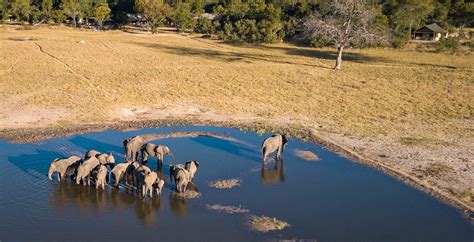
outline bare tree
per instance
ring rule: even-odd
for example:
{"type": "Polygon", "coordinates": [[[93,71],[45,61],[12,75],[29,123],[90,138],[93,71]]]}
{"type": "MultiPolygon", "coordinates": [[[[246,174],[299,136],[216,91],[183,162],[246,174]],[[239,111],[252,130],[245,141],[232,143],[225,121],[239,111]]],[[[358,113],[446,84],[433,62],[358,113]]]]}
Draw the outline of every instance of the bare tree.
{"type": "Polygon", "coordinates": [[[368,5],[366,0],[335,0],[330,2],[329,14],[323,15],[315,13],[304,22],[305,34],[312,39],[317,39],[327,43],[334,44],[337,49],[337,57],[334,69],[337,70],[341,69],[343,49],[357,43],[362,43],[366,44],[375,42],[383,39],[383,35],[371,28],[371,23],[373,22],[374,16],[368,5]]]}

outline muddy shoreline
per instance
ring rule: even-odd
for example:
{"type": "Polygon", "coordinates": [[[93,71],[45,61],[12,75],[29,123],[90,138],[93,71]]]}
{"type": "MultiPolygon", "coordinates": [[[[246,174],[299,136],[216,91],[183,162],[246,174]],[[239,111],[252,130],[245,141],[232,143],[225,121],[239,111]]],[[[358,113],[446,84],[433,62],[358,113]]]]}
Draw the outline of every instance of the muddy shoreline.
{"type": "Polygon", "coordinates": [[[30,128],[4,129],[0,130],[0,138],[9,140],[10,142],[19,143],[39,142],[45,139],[65,137],[83,133],[98,132],[110,129],[121,130],[131,130],[149,128],[157,128],[169,126],[215,126],[227,128],[234,128],[256,132],[281,132],[286,134],[291,137],[298,138],[312,142],[341,155],[355,162],[374,168],[424,192],[462,210],[467,217],[474,222],[474,209],[467,204],[448,193],[417,178],[403,171],[397,170],[387,165],[377,161],[369,157],[363,157],[355,151],[350,148],[340,144],[330,138],[320,131],[303,127],[294,127],[290,125],[273,125],[260,122],[217,121],[212,120],[190,119],[160,119],[158,120],[123,121],[112,123],[95,123],[79,125],[63,126],[55,126],[44,128],[30,128]]]}

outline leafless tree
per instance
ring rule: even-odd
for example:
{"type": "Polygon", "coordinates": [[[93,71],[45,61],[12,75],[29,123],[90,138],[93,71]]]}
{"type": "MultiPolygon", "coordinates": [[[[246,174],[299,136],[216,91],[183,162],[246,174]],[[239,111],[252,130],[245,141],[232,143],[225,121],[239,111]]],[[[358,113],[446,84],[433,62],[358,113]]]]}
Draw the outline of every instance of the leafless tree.
{"type": "Polygon", "coordinates": [[[368,44],[383,40],[383,34],[371,28],[371,24],[374,18],[374,14],[369,7],[366,0],[334,0],[330,2],[329,14],[323,15],[315,13],[307,19],[304,24],[305,34],[312,39],[317,39],[326,43],[334,44],[337,49],[337,57],[334,69],[337,70],[341,69],[342,57],[343,49],[354,44],[359,43],[368,44]]]}

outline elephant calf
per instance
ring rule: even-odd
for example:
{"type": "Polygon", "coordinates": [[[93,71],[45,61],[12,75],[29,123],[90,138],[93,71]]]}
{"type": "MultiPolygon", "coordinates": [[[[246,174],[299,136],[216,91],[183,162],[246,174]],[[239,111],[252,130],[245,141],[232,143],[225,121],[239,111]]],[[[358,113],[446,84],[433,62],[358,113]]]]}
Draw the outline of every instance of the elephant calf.
{"type": "Polygon", "coordinates": [[[155,188],[155,190],[158,196],[161,194],[161,190],[164,184],[164,181],[159,179],[157,173],[153,171],[145,175],[142,187],[142,196],[145,197],[148,193],[152,199],[153,195],[153,188],[155,188]]]}
{"type": "Polygon", "coordinates": [[[186,162],[185,167],[189,174],[189,181],[192,181],[194,177],[195,173],[196,173],[199,166],[199,162],[195,160],[190,160],[186,162]]]}
{"type": "Polygon", "coordinates": [[[276,159],[280,159],[281,154],[284,150],[284,149],[287,144],[287,139],[285,135],[275,134],[268,138],[263,141],[262,146],[262,156],[263,162],[265,162],[268,155],[276,151],[277,151],[276,159]]]}
{"type": "Polygon", "coordinates": [[[101,164],[97,174],[96,179],[96,188],[97,190],[100,186],[104,191],[105,187],[107,174],[108,171],[106,166],[101,164]]]}
{"type": "Polygon", "coordinates": [[[56,158],[50,165],[50,167],[48,173],[48,177],[51,181],[52,179],[52,174],[55,172],[59,173],[58,174],[58,181],[62,180],[63,178],[67,173],[67,171],[70,166],[74,166],[77,163],[81,163],[79,162],[83,159],[81,157],[75,156],[70,156],[72,157],[64,158],[56,158]]]}

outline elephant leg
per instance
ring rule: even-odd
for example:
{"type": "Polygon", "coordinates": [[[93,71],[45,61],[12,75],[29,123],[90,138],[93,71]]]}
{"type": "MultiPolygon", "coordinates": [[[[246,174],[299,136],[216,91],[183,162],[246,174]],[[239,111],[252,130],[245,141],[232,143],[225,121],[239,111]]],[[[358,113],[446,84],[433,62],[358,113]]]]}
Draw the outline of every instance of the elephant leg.
{"type": "Polygon", "coordinates": [[[145,149],[144,151],[143,149],[142,154],[142,161],[147,161],[148,157],[148,154],[145,149]]]}

